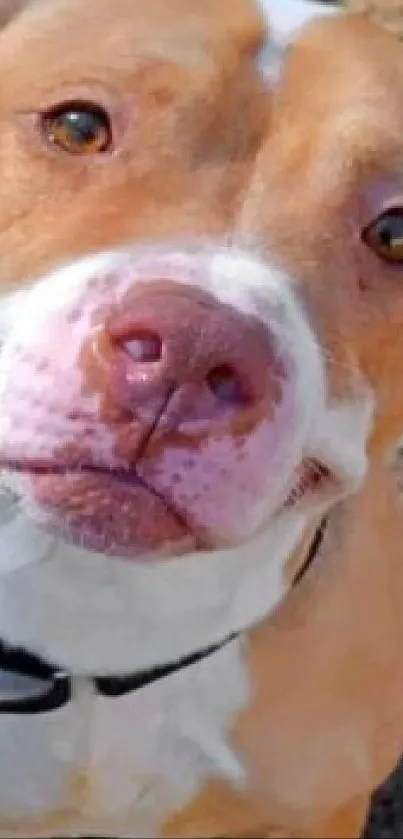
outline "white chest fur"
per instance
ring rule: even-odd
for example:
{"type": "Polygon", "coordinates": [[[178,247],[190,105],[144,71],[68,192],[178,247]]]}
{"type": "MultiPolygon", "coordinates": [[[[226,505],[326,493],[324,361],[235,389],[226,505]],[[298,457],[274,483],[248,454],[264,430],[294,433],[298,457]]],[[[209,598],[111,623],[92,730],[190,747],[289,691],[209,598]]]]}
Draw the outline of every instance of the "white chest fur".
{"type": "Polygon", "coordinates": [[[241,642],[236,640],[200,662],[151,685],[118,698],[107,698],[95,693],[89,680],[77,679],[73,701],[59,710],[35,716],[0,716],[0,836],[47,836],[69,834],[129,836],[155,836],[164,821],[198,792],[207,778],[218,775],[233,783],[242,783],[243,768],[227,742],[227,735],[236,715],[248,701],[249,690],[242,662],[241,642]]]}

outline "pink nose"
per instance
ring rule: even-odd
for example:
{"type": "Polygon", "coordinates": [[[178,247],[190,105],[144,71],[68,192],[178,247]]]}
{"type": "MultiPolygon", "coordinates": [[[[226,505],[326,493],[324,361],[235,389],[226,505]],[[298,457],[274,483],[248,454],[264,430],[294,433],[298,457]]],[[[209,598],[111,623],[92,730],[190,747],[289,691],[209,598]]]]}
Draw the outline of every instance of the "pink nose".
{"type": "Polygon", "coordinates": [[[110,316],[105,326],[104,343],[98,346],[98,358],[102,359],[107,378],[107,389],[117,403],[140,421],[149,422],[156,418],[156,412],[161,414],[161,425],[201,430],[206,422],[209,427],[226,418],[240,416],[258,404],[278,402],[281,395],[280,380],[284,373],[267,329],[260,321],[216,300],[213,296],[190,287],[167,282],[138,286],[110,316]]]}
{"type": "Polygon", "coordinates": [[[97,551],[133,557],[145,556],[157,550],[168,556],[201,547],[237,545],[275,505],[283,490],[283,476],[289,462],[297,423],[295,373],[290,360],[264,322],[220,301],[187,282],[137,281],[119,300],[119,278],[126,284],[132,273],[105,278],[100,297],[90,285],[81,305],[65,310],[51,320],[33,357],[22,355],[8,394],[8,412],[19,432],[1,445],[3,460],[32,470],[31,488],[34,505],[52,524],[52,531],[97,551]]]}

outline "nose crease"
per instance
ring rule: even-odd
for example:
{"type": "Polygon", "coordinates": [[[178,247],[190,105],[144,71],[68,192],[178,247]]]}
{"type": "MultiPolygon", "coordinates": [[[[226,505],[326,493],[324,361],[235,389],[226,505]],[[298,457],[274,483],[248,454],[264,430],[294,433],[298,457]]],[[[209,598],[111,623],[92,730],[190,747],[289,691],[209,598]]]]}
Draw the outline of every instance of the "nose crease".
{"type": "Polygon", "coordinates": [[[174,386],[169,386],[164,400],[159,409],[156,411],[154,419],[145,430],[139,442],[135,456],[132,464],[132,468],[136,468],[137,463],[142,459],[160,423],[161,419],[167,410],[170,402],[175,393],[176,387],[174,386]]]}

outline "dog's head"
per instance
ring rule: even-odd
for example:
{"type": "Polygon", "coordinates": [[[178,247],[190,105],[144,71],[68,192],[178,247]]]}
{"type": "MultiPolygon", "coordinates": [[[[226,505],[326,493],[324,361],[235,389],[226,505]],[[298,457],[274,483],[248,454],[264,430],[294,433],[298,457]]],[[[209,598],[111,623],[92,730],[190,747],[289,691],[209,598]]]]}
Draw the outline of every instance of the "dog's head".
{"type": "Polygon", "coordinates": [[[403,303],[395,254],[400,211],[383,209],[398,193],[398,168],[381,170],[398,156],[400,139],[399,86],[394,44],[367,24],[340,22],[344,35],[347,70],[328,50],[333,30],[311,30],[292,54],[276,100],[268,145],[259,158],[256,179],[239,216],[239,208],[270,108],[255,61],[262,39],[261,20],[250,5],[237,2],[229,13],[206,0],[189,9],[189,3],[139,2],[97,3],[97,16],[80,0],[44,0],[16,19],[0,37],[0,73],[9,81],[0,95],[0,248],[3,290],[0,368],[0,456],[2,469],[1,584],[1,630],[6,638],[28,645],[65,665],[86,670],[123,670],[161,661],[212,642],[266,614],[287,591],[286,559],[308,526],[338,499],[355,490],[365,475],[367,442],[375,396],[379,428],[391,436],[399,400],[391,398],[403,303]],[[384,361],[371,344],[385,340],[384,361]]]}

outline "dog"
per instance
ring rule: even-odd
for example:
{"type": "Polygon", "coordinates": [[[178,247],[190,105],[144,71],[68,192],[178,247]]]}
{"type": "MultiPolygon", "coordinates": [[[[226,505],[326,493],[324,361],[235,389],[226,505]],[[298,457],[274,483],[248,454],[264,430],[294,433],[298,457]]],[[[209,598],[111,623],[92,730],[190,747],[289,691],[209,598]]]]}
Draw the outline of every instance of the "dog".
{"type": "MultiPolygon", "coordinates": [[[[96,9],[80,0],[36,0],[12,18],[0,35],[0,70],[5,83],[0,96],[0,247],[2,271],[0,382],[1,543],[0,562],[1,714],[0,837],[45,837],[70,834],[128,836],[356,836],[364,823],[369,794],[393,766],[403,739],[400,594],[402,522],[397,480],[389,461],[402,427],[403,404],[396,382],[402,365],[399,170],[401,147],[400,43],[361,17],[336,15],[319,23],[300,18],[290,46],[268,41],[262,8],[240,0],[224,8],[210,1],[97,1],[96,9]]],[[[308,3],[306,19],[317,14],[308,3]]]]}

